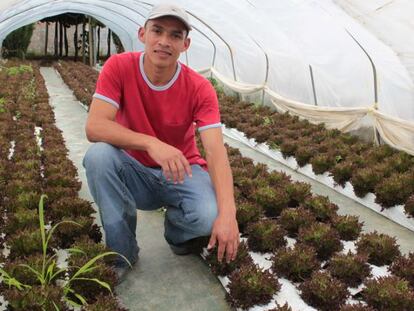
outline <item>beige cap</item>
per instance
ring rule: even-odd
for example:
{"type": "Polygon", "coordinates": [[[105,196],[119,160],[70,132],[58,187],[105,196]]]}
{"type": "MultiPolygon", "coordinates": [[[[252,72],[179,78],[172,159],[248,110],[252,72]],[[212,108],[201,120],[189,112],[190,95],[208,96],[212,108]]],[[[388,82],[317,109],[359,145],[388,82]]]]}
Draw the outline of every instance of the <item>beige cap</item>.
{"type": "Polygon", "coordinates": [[[166,16],[170,16],[178,18],[179,20],[183,22],[189,32],[192,28],[189,22],[189,19],[187,14],[186,11],[179,7],[171,4],[158,4],[160,5],[155,5],[150,12],[148,17],[147,20],[150,20],[155,19],[166,16]]]}

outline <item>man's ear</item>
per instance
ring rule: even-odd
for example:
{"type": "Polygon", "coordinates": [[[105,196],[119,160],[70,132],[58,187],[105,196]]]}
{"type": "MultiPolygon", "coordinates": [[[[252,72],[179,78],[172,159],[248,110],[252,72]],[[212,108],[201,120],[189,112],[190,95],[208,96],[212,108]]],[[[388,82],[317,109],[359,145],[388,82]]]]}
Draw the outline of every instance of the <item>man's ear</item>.
{"type": "Polygon", "coordinates": [[[140,27],[138,31],[138,37],[140,41],[144,44],[145,44],[145,27],[140,27]]]}
{"type": "Polygon", "coordinates": [[[191,39],[188,37],[186,37],[184,43],[184,48],[182,52],[184,52],[188,50],[189,48],[191,43],[191,39]]]}

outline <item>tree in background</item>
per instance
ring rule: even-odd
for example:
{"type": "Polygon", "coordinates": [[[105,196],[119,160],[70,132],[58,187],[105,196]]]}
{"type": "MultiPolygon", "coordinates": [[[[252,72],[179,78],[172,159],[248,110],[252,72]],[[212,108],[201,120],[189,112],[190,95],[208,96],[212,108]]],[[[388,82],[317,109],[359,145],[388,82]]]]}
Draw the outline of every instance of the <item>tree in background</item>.
{"type": "Polygon", "coordinates": [[[119,37],[115,34],[117,33],[112,32],[113,41],[115,45],[117,52],[118,53],[123,53],[125,51],[121,41],[119,37]]]}
{"type": "Polygon", "coordinates": [[[29,24],[18,29],[12,32],[7,36],[3,42],[2,51],[2,57],[19,57],[24,59],[29,45],[30,43],[34,28],[34,24],[29,24]]]}

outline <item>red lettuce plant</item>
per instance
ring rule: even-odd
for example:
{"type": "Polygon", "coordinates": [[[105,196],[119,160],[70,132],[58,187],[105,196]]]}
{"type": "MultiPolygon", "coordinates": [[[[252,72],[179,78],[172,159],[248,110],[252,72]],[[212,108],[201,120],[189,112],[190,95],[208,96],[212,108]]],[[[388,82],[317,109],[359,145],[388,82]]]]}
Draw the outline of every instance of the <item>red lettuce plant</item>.
{"type": "Polygon", "coordinates": [[[414,302],[414,292],[407,281],[395,276],[389,276],[385,277],[380,277],[376,279],[367,280],[365,283],[366,287],[362,292],[362,296],[367,303],[379,311],[408,311],[413,310],[414,302]]]}
{"type": "Polygon", "coordinates": [[[239,269],[234,271],[229,277],[230,282],[228,286],[229,292],[226,299],[235,307],[247,309],[255,305],[259,305],[268,303],[276,293],[280,290],[281,286],[277,278],[267,270],[263,271],[256,265],[244,265],[239,269]]]}
{"type": "Polygon", "coordinates": [[[344,303],[349,293],[346,286],[341,282],[333,277],[327,272],[318,272],[313,273],[310,279],[299,285],[299,289],[301,290],[301,296],[304,300],[306,302],[312,306],[318,308],[319,310],[326,311],[338,310],[340,305],[344,303]]]}
{"type": "Polygon", "coordinates": [[[372,264],[380,266],[390,264],[396,257],[400,255],[399,245],[396,242],[396,238],[385,234],[380,234],[376,231],[370,233],[362,234],[359,241],[356,244],[358,254],[366,254],[368,257],[368,262],[372,264]]]}

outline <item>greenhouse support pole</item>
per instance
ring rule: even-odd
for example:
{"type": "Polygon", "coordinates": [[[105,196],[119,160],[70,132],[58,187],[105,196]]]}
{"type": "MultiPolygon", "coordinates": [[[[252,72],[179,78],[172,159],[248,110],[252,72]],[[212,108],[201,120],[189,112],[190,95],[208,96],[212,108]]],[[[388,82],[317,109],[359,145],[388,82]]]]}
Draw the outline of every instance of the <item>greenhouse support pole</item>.
{"type": "Polygon", "coordinates": [[[187,13],[193,17],[198,20],[205,26],[209,29],[220,39],[221,39],[228,49],[230,53],[231,61],[232,65],[233,77],[234,81],[237,81],[236,71],[235,68],[234,55],[231,47],[227,41],[218,33],[210,26],[208,24],[198,17],[190,12],[187,11],[187,13]]]}
{"type": "Polygon", "coordinates": [[[264,49],[261,46],[254,38],[250,37],[252,40],[259,48],[264,53],[266,62],[266,70],[265,79],[263,84],[262,95],[262,105],[264,105],[265,94],[266,90],[265,87],[267,83],[268,79],[269,71],[269,60],[268,55],[264,49]]]}
{"type": "Polygon", "coordinates": [[[314,101],[315,106],[318,106],[316,93],[315,84],[314,80],[313,69],[311,65],[309,65],[311,79],[312,85],[312,89],[313,93],[314,101]]]}
{"type": "MultiPolygon", "coordinates": [[[[375,65],[372,59],[368,53],[353,35],[346,29],[345,29],[348,34],[357,44],[362,50],[368,58],[371,64],[373,72],[374,86],[374,109],[378,111],[378,89],[377,74],[375,65]]],[[[374,140],[377,145],[381,143],[380,139],[380,135],[376,127],[375,126],[374,133],[374,140]]]]}

